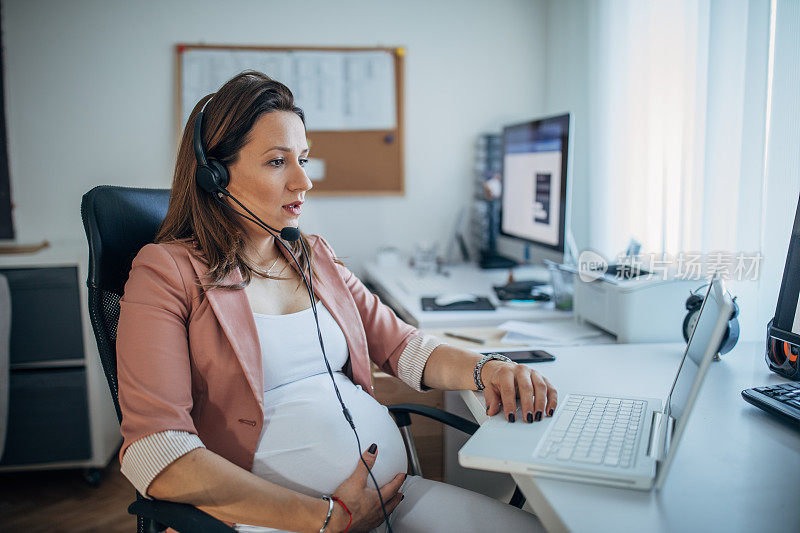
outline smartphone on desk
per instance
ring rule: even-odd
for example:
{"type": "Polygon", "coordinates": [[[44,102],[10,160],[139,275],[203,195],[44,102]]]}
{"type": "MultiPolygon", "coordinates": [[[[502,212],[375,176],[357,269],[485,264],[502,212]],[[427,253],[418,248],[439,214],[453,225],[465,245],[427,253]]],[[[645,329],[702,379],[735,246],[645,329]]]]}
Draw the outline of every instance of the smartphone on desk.
{"type": "Polygon", "coordinates": [[[513,361],[517,363],[533,363],[553,361],[555,360],[555,356],[548,352],[543,350],[518,350],[520,351],[497,352],[485,352],[488,353],[496,353],[508,357],[513,361]]]}

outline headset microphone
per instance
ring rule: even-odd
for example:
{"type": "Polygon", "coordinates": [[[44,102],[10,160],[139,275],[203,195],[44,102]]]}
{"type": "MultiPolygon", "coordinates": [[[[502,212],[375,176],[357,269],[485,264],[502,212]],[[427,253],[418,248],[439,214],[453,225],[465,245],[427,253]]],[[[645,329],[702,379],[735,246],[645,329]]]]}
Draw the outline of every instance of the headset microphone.
{"type": "Polygon", "coordinates": [[[297,241],[300,237],[300,233],[298,229],[294,227],[287,226],[280,231],[280,235],[281,239],[292,242],[297,241]]]}

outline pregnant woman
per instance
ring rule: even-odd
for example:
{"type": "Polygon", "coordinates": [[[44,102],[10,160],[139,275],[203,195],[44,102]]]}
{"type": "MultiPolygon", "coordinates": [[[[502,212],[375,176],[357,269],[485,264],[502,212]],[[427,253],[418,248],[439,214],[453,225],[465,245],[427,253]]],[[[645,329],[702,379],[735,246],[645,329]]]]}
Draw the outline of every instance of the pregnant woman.
{"type": "Polygon", "coordinates": [[[542,530],[535,516],[479,494],[407,474],[403,440],[387,409],[374,399],[370,376],[370,361],[415,389],[483,389],[490,416],[503,410],[510,423],[533,423],[553,413],[557,400],[556,391],[540,373],[508,361],[486,357],[446,345],[402,322],[347,269],[322,237],[302,234],[297,229],[307,191],[313,186],[303,170],[309,154],[303,115],[287,87],[261,73],[249,71],[233,77],[215,93],[200,100],[190,116],[179,147],[168,212],[153,244],[145,246],[135,258],[121,303],[117,342],[119,390],[124,442],[120,454],[123,473],[144,496],[192,504],[243,531],[339,532],[374,530],[387,514],[393,532],[525,532],[542,530]],[[340,395],[358,434],[359,443],[336,395],[340,395]],[[313,306],[301,272],[305,273],[313,291],[313,306]],[[518,403],[523,419],[514,421],[518,403]],[[285,243],[275,234],[284,228],[285,243]]]}

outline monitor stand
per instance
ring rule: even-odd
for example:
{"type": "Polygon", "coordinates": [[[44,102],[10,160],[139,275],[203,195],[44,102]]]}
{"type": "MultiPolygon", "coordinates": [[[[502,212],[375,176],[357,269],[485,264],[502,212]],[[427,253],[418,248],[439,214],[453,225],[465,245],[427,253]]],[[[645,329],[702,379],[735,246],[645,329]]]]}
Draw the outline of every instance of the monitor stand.
{"type": "Polygon", "coordinates": [[[511,268],[516,266],[519,264],[512,259],[501,255],[493,251],[482,251],[480,256],[479,265],[481,269],[498,269],[511,268]]]}

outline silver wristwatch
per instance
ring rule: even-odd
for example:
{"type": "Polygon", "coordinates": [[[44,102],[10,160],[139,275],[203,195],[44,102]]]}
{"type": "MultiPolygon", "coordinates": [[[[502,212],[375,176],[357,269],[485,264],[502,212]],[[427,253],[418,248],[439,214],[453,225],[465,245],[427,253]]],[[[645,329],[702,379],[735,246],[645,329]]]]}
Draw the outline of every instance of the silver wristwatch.
{"type": "Polygon", "coordinates": [[[497,353],[490,353],[485,355],[479,360],[474,369],[474,380],[478,391],[481,391],[485,389],[485,387],[481,379],[481,372],[482,368],[488,361],[493,360],[498,360],[506,362],[514,362],[509,358],[497,353]]]}

